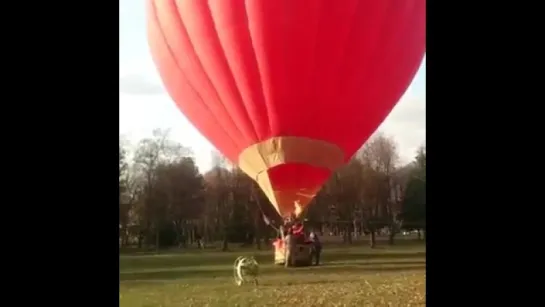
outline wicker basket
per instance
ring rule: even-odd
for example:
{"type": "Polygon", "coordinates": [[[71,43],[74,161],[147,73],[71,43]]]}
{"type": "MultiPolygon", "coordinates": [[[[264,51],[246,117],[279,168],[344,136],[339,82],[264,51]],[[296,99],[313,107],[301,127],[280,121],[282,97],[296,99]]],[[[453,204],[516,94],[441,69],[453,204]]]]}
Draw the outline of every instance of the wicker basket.
{"type": "MultiPolygon", "coordinates": [[[[303,244],[296,244],[294,253],[295,261],[295,266],[307,266],[311,265],[311,259],[312,245],[308,243],[303,244]]],[[[274,245],[274,263],[278,265],[285,265],[285,250],[284,244],[281,244],[280,241],[275,241],[274,245]]]]}

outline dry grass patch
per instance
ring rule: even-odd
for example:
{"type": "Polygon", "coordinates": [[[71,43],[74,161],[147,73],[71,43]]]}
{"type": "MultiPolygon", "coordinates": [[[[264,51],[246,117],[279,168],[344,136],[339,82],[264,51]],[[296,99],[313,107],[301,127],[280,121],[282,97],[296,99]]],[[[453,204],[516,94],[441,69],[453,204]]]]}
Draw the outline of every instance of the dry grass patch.
{"type": "Polygon", "coordinates": [[[136,256],[120,257],[120,307],[155,306],[275,306],[289,304],[299,304],[299,306],[425,306],[425,250],[423,245],[372,250],[362,247],[356,247],[327,250],[324,256],[324,265],[317,267],[286,269],[269,264],[273,255],[269,252],[242,251],[226,253],[213,252],[152,256],[136,256]],[[231,262],[239,255],[251,254],[261,259],[260,286],[246,285],[238,287],[233,283],[231,262]]]}

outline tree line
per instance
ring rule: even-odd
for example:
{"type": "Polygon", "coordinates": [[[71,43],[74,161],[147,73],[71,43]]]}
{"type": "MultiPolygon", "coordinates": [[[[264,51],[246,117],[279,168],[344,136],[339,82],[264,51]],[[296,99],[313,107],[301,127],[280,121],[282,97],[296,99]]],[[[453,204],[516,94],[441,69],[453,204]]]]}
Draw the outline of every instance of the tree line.
{"type": "MultiPolygon", "coordinates": [[[[171,246],[185,247],[199,239],[205,242],[222,242],[223,249],[227,250],[230,243],[252,244],[259,248],[276,235],[274,230],[265,223],[281,224],[280,218],[256,183],[235,166],[230,164],[218,152],[213,152],[213,168],[202,175],[197,168],[191,149],[171,139],[167,130],[155,130],[150,138],[142,139],[131,152],[120,140],[119,151],[119,231],[120,247],[134,246],[158,249],[171,246]]],[[[415,231],[425,239],[426,229],[425,218],[426,196],[426,150],[424,145],[415,154],[415,160],[405,165],[399,165],[398,148],[393,138],[378,134],[368,141],[346,165],[334,173],[304,214],[305,223],[321,232],[343,237],[344,242],[350,245],[354,236],[367,236],[371,247],[376,246],[376,233],[387,231],[389,244],[394,244],[396,235],[401,231],[415,231]]]]}

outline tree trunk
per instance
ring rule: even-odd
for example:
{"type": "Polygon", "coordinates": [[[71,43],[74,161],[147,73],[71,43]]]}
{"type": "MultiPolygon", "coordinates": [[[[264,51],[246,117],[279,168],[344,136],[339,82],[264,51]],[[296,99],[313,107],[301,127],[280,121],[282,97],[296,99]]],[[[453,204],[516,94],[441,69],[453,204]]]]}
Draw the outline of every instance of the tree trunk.
{"type": "Polygon", "coordinates": [[[390,231],[388,240],[388,244],[390,245],[394,245],[394,240],[396,232],[395,231],[393,228],[390,228],[390,231]]]}
{"type": "Polygon", "coordinates": [[[229,227],[231,220],[231,216],[232,212],[228,212],[227,210],[232,210],[232,208],[227,208],[229,200],[227,199],[229,196],[228,192],[224,194],[223,194],[221,198],[220,199],[220,205],[219,203],[221,210],[220,212],[221,216],[221,220],[222,238],[222,251],[228,251],[228,233],[229,227]]]}
{"type": "Polygon", "coordinates": [[[129,235],[127,231],[126,233],[125,231],[124,236],[122,240],[124,241],[122,242],[124,247],[129,245],[129,235]]]}
{"type": "Polygon", "coordinates": [[[422,238],[421,230],[419,228],[417,231],[417,239],[419,240],[423,239],[422,238]]]}
{"type": "Polygon", "coordinates": [[[397,226],[394,220],[391,220],[390,223],[389,227],[389,231],[388,244],[390,245],[394,245],[394,239],[397,232],[397,226]]]}
{"type": "Polygon", "coordinates": [[[159,252],[160,244],[160,233],[159,229],[156,230],[155,243],[156,250],[157,254],[159,252]]]}
{"type": "Polygon", "coordinates": [[[141,249],[143,244],[144,236],[144,234],[142,230],[139,230],[138,233],[138,249],[141,249]]]}
{"type": "Polygon", "coordinates": [[[227,233],[225,230],[222,246],[222,251],[228,251],[228,242],[227,233]]]}
{"type": "Polygon", "coordinates": [[[121,247],[126,247],[128,244],[128,229],[127,225],[122,225],[120,231],[121,247]]]}
{"type": "Polygon", "coordinates": [[[319,230],[320,232],[320,236],[322,236],[323,238],[325,231],[326,233],[326,231],[325,227],[326,228],[324,223],[321,223],[320,226],[319,230]]]}
{"type": "Polygon", "coordinates": [[[261,250],[261,245],[260,226],[259,220],[260,216],[260,212],[257,210],[255,210],[254,223],[254,238],[257,250],[261,250]]]}
{"type": "Polygon", "coordinates": [[[203,241],[203,243],[211,241],[210,240],[210,238],[208,226],[208,218],[206,215],[204,218],[203,233],[202,237],[203,241]]]}
{"type": "Polygon", "coordinates": [[[371,230],[370,233],[370,239],[369,244],[370,248],[375,248],[376,244],[375,230],[371,230]]]}
{"type": "Polygon", "coordinates": [[[120,247],[124,247],[124,237],[123,239],[124,228],[122,224],[120,224],[119,231],[119,237],[120,243],[120,247]]]}
{"type": "Polygon", "coordinates": [[[223,234],[222,243],[222,251],[228,251],[228,227],[226,226],[224,226],[222,236],[223,234]]]}

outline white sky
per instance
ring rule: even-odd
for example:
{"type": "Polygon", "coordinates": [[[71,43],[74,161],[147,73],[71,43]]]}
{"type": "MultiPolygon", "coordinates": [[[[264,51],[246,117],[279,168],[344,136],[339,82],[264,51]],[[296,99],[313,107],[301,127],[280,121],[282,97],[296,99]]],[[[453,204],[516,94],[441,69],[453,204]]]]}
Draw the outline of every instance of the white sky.
{"type": "MultiPolygon", "coordinates": [[[[134,145],[141,139],[151,136],[151,131],[156,128],[171,129],[171,138],[192,149],[201,173],[211,168],[211,153],[213,146],[194,128],[177,108],[163,89],[157,73],[153,65],[148,49],[146,38],[144,0],[120,0],[120,52],[119,56],[120,62],[120,134],[134,145]]],[[[419,71],[408,90],[395,108],[379,128],[384,133],[394,137],[398,144],[402,161],[409,162],[414,156],[418,147],[425,143],[426,127],[425,123],[426,87],[426,63],[424,59],[419,71]]]]}

